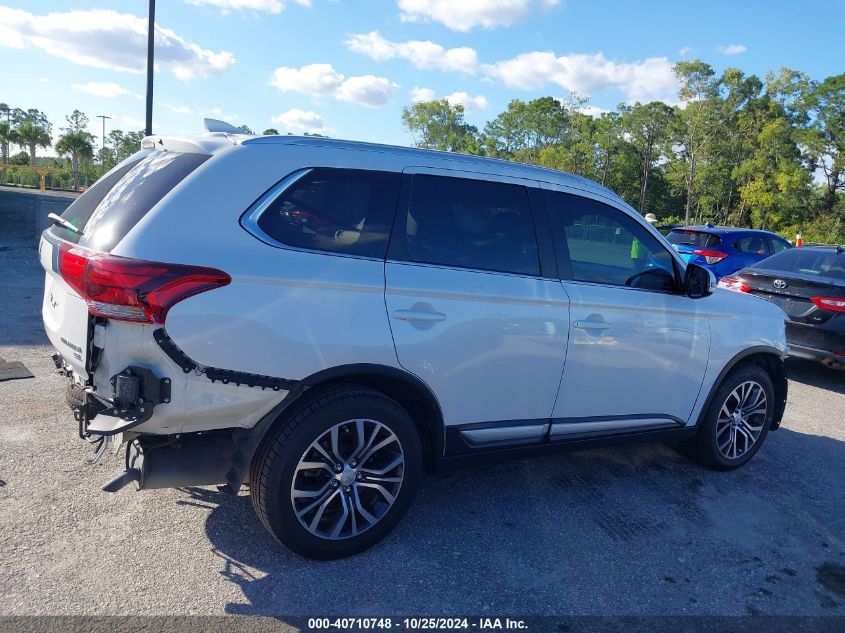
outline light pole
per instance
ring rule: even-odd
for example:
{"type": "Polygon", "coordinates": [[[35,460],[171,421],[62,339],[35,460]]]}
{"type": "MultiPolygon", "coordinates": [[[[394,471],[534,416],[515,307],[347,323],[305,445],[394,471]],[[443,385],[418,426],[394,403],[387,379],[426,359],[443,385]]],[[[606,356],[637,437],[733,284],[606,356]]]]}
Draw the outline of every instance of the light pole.
{"type": "Polygon", "coordinates": [[[152,135],[153,84],[154,60],[154,41],[155,19],[155,0],[149,0],[148,23],[147,62],[146,106],[146,120],[145,135],[148,136],[152,135]]]}
{"type": "Polygon", "coordinates": [[[104,167],[105,159],[105,130],[106,120],[113,118],[107,115],[97,115],[97,118],[102,118],[102,125],[101,148],[100,156],[101,160],[101,166],[104,167]]]}

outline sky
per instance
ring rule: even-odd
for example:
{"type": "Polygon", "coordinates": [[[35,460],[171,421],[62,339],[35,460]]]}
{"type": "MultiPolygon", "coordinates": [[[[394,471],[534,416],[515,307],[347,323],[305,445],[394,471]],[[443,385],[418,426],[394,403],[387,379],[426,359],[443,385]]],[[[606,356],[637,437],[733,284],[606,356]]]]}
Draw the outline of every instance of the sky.
{"type": "MultiPolygon", "coordinates": [[[[785,0],[763,0],[689,2],[642,0],[158,0],[153,131],[165,134],[201,134],[203,117],[217,118],[261,132],[270,126],[284,133],[316,132],[340,138],[408,145],[414,140],[401,124],[401,108],[418,100],[443,97],[465,106],[467,121],[479,127],[505,109],[509,100],[574,94],[589,98],[588,114],[614,108],[619,103],[659,99],[674,103],[677,89],[671,66],[679,60],[701,58],[719,71],[732,66],[763,77],[770,70],[788,65],[818,79],[845,71],[845,44],[839,35],[845,0],[801,4],[785,0]],[[826,23],[821,16],[838,17],[826,23]]],[[[101,121],[95,115],[108,114],[107,129],[143,130],[146,50],[147,0],[0,0],[0,100],[14,107],[42,109],[54,124],[54,137],[75,108],[91,118],[91,131],[100,139],[101,121]]]]}

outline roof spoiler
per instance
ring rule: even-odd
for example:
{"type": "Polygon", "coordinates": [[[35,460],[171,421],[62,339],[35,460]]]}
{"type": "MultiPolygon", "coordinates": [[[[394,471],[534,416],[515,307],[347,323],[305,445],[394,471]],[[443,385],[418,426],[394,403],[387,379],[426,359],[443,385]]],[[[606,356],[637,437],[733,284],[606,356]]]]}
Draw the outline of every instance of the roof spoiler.
{"type": "Polygon", "coordinates": [[[219,132],[229,134],[244,134],[243,130],[232,125],[224,121],[208,118],[204,118],[203,122],[206,131],[210,133],[219,132]]]}

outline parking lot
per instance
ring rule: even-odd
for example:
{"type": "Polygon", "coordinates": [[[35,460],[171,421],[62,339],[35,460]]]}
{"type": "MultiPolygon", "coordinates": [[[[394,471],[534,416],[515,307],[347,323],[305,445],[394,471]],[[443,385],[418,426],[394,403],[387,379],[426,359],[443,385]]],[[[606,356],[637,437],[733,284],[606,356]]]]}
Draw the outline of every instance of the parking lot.
{"type": "Polygon", "coordinates": [[[91,448],[78,438],[71,412],[64,403],[64,379],[55,374],[39,317],[43,275],[31,246],[17,241],[0,255],[0,358],[23,361],[36,377],[0,383],[0,614],[185,614],[354,615],[358,614],[493,615],[590,614],[613,615],[711,614],[845,615],[845,375],[808,363],[789,361],[790,395],[784,423],[747,467],[732,473],[717,473],[698,467],[664,445],[608,448],[426,477],[405,520],[380,546],[347,560],[318,563],[299,559],[274,542],[255,517],[246,491],[235,498],[210,487],[137,493],[130,486],[113,496],[99,491],[99,485],[122,469],[122,455],[109,455],[94,466],[83,463],[91,448]]]}

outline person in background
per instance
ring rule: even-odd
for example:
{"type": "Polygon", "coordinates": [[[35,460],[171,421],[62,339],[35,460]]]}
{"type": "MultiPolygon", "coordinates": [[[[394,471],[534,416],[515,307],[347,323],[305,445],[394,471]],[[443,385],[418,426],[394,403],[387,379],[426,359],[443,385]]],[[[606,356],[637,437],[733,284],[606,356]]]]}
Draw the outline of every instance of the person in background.
{"type": "MultiPolygon", "coordinates": [[[[631,259],[635,261],[646,258],[648,254],[639,241],[635,238],[633,238],[631,249],[631,259]]],[[[644,217],[645,219],[650,225],[655,226],[658,220],[654,213],[647,213],[644,217]]]]}

